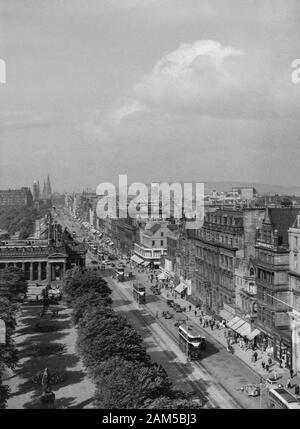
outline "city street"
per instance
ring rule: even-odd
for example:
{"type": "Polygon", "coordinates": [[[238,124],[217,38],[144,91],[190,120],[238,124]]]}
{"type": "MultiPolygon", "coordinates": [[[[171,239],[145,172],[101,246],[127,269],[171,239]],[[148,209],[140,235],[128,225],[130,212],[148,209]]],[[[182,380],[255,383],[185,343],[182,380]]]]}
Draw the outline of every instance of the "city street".
{"type": "MultiPolygon", "coordinates": [[[[164,319],[161,315],[163,311],[169,310],[165,298],[153,294],[150,289],[150,284],[146,274],[135,272],[136,276],[146,287],[147,304],[143,306],[137,304],[133,301],[132,290],[132,281],[119,283],[106,275],[105,279],[113,290],[113,298],[116,311],[123,312],[143,338],[147,347],[147,350],[154,360],[163,365],[175,385],[182,388],[185,386],[185,390],[191,390],[195,388],[208,398],[209,406],[224,408],[265,408],[263,397],[261,402],[259,397],[249,397],[239,390],[241,386],[248,383],[259,384],[259,377],[238,358],[228,353],[224,347],[204,330],[207,341],[207,348],[200,362],[191,362],[187,363],[187,359],[179,348],[178,343],[178,329],[174,325],[174,321],[164,319]],[[156,319],[157,310],[159,314],[159,319],[156,319]]],[[[59,220],[72,231],[76,231],[78,239],[83,239],[83,233],[80,226],[64,215],[60,215],[59,220]]],[[[88,251],[87,264],[95,257],[88,251]]]]}

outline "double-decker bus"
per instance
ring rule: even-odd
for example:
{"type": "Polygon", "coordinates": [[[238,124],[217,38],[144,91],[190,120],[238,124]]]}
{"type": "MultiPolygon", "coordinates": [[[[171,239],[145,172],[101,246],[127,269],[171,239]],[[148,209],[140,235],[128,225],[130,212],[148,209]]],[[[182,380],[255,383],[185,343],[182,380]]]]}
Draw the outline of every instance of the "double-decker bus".
{"type": "Polygon", "coordinates": [[[188,326],[179,325],[179,343],[180,347],[184,352],[191,360],[195,360],[200,359],[202,350],[205,350],[206,346],[205,337],[197,326],[189,322],[188,326]]]}
{"type": "Polygon", "coordinates": [[[295,396],[294,396],[284,388],[273,388],[269,390],[268,404],[269,408],[276,409],[300,409],[300,403],[295,396]]]}
{"type": "Polygon", "coordinates": [[[133,282],[133,296],[135,300],[136,300],[138,304],[145,304],[146,300],[145,288],[142,284],[137,282],[133,282]]]}

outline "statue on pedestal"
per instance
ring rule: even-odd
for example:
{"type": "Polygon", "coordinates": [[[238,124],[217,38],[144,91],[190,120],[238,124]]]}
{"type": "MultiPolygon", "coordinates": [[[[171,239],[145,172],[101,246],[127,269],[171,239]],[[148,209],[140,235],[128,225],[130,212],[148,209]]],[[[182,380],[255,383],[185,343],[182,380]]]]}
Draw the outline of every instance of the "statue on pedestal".
{"type": "Polygon", "coordinates": [[[48,408],[54,409],[55,395],[53,391],[52,393],[51,386],[51,376],[49,371],[46,367],[43,373],[41,383],[42,387],[42,391],[41,402],[48,408]]]}

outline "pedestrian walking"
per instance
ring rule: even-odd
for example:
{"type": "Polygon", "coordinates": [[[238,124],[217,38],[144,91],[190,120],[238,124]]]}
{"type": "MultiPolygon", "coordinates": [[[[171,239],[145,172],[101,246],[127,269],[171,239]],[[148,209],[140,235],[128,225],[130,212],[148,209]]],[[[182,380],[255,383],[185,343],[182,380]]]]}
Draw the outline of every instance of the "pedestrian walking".
{"type": "Polygon", "coordinates": [[[291,379],[293,379],[294,372],[292,368],[290,368],[290,371],[289,369],[291,379]]]}
{"type": "Polygon", "coordinates": [[[189,306],[189,310],[190,312],[192,308],[190,304],[189,306]]]}
{"type": "Polygon", "coordinates": [[[258,354],[255,350],[254,352],[253,354],[254,360],[255,364],[257,361],[258,354]]]}
{"type": "Polygon", "coordinates": [[[269,365],[268,362],[265,366],[266,371],[269,373],[269,365]]]}
{"type": "Polygon", "coordinates": [[[272,366],[272,358],[270,357],[269,356],[268,361],[269,366],[272,366]]]}
{"type": "Polygon", "coordinates": [[[195,310],[194,312],[195,318],[197,315],[197,310],[195,310]]]}
{"type": "Polygon", "coordinates": [[[278,379],[278,375],[275,369],[273,372],[273,376],[274,380],[277,380],[278,379]]]}
{"type": "Polygon", "coordinates": [[[202,325],[202,317],[200,315],[199,320],[200,325],[202,325]]]}
{"type": "Polygon", "coordinates": [[[289,378],[287,379],[286,388],[291,388],[291,379],[289,378]]]}
{"type": "Polygon", "coordinates": [[[298,397],[300,393],[300,388],[298,384],[295,384],[295,388],[294,386],[295,391],[294,392],[296,397],[298,397]]]}
{"type": "Polygon", "coordinates": [[[266,366],[264,359],[261,363],[262,368],[264,371],[265,368],[265,364],[266,366]]]}
{"type": "Polygon", "coordinates": [[[282,368],[282,360],[280,357],[279,364],[279,368],[282,368]]]}

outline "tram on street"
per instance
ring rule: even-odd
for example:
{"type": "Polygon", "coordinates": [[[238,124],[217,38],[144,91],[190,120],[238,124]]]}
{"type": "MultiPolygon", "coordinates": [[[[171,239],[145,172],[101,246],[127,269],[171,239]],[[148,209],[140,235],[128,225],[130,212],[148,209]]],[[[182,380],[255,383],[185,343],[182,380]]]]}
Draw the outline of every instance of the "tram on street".
{"type": "Polygon", "coordinates": [[[138,304],[144,304],[146,303],[146,299],[145,286],[144,287],[141,283],[135,282],[133,282],[133,296],[135,300],[136,300],[138,304]]]}
{"type": "Polygon", "coordinates": [[[113,272],[113,278],[115,278],[119,281],[121,282],[125,280],[125,270],[123,266],[118,265],[117,267],[114,267],[113,272]]]}
{"type": "Polygon", "coordinates": [[[269,390],[268,403],[268,408],[275,409],[300,409],[300,404],[299,400],[284,388],[272,388],[269,390]]]}
{"type": "Polygon", "coordinates": [[[197,326],[189,322],[188,321],[188,325],[184,326],[185,325],[180,325],[178,330],[179,334],[179,345],[183,352],[192,360],[197,360],[201,358],[201,353],[206,347],[206,342],[205,337],[197,326]]]}

